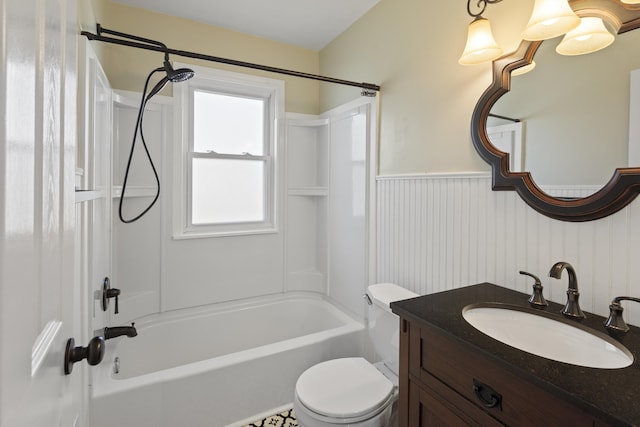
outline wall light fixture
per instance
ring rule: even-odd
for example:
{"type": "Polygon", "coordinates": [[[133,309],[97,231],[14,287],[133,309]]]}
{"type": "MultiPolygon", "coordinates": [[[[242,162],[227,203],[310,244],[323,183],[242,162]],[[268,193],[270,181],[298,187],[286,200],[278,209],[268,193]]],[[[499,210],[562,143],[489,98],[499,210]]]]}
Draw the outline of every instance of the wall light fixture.
{"type": "MultiPolygon", "coordinates": [[[[578,55],[594,52],[607,46],[613,42],[615,36],[609,32],[600,18],[581,18],[572,10],[568,0],[535,0],[533,10],[529,21],[522,34],[522,39],[532,41],[545,40],[567,34],[556,50],[562,55],[578,55]]],[[[503,0],[476,0],[475,7],[479,10],[475,14],[471,8],[471,0],[467,0],[467,13],[475,19],[469,24],[467,41],[464,51],[458,62],[463,65],[473,65],[493,61],[502,55],[503,51],[493,37],[489,21],[482,16],[488,5],[498,3],[503,0]]],[[[630,4],[640,3],[640,0],[620,0],[630,4]]],[[[534,67],[523,67],[518,73],[522,74],[534,67]]]]}
{"type": "Polygon", "coordinates": [[[471,0],[467,1],[467,13],[475,19],[468,25],[468,33],[466,45],[463,53],[459,60],[460,65],[474,65],[492,61],[502,55],[503,51],[494,39],[489,21],[481,16],[488,4],[493,4],[501,2],[503,0],[479,0],[476,5],[480,10],[476,13],[472,12],[471,7],[471,0]]]}
{"type": "Polygon", "coordinates": [[[523,40],[545,40],[559,36],[568,32],[576,28],[580,23],[580,19],[574,12],[569,5],[567,0],[535,0],[533,11],[528,23],[522,35],[523,40]]]}
{"type": "Polygon", "coordinates": [[[579,26],[575,29],[565,34],[564,38],[556,48],[556,52],[563,55],[579,55],[591,53],[602,49],[613,43],[615,36],[607,30],[602,19],[598,17],[583,17],[579,26]]]}

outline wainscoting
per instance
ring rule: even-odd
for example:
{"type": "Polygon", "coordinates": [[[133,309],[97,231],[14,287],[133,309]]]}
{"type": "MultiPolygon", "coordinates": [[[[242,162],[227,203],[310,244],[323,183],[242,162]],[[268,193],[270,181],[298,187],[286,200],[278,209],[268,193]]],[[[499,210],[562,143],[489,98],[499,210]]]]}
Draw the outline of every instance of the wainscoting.
{"type": "MultiPolygon", "coordinates": [[[[583,223],[572,223],[554,220],[539,214],[523,202],[515,192],[491,192],[491,179],[488,173],[458,173],[378,177],[377,279],[381,282],[394,282],[420,294],[426,294],[486,281],[528,293],[533,280],[520,275],[520,269],[540,276],[546,298],[563,304],[566,298],[567,274],[560,281],[547,276],[550,268],[556,261],[568,261],[577,271],[582,308],[604,316],[608,315],[608,305],[613,297],[624,295],[640,297],[640,233],[640,202],[634,201],[630,206],[607,218],[583,223]]],[[[640,304],[632,303],[625,306],[625,318],[629,324],[640,325],[640,304]]]]}

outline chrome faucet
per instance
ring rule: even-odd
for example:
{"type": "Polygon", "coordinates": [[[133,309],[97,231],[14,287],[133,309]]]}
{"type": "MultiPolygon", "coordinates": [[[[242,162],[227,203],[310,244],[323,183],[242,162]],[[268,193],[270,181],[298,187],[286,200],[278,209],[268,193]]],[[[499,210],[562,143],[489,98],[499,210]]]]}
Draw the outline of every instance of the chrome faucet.
{"type": "Polygon", "coordinates": [[[624,310],[619,301],[627,300],[636,302],[640,302],[640,298],[631,297],[625,296],[621,296],[613,299],[609,307],[610,311],[609,318],[603,323],[609,333],[613,336],[626,333],[629,329],[628,325],[627,325],[622,316],[623,310],[624,310]]]}
{"type": "Polygon", "coordinates": [[[558,262],[553,265],[549,272],[549,276],[558,279],[560,279],[563,270],[567,270],[569,278],[567,293],[567,301],[561,312],[565,317],[580,320],[586,318],[579,305],[579,295],[577,277],[574,268],[568,262],[558,262]]]}
{"type": "Polygon", "coordinates": [[[131,326],[106,327],[105,327],[103,331],[103,335],[105,340],[106,340],[120,336],[125,335],[128,337],[133,337],[137,336],[137,331],[135,327],[133,322],[131,326]]]}

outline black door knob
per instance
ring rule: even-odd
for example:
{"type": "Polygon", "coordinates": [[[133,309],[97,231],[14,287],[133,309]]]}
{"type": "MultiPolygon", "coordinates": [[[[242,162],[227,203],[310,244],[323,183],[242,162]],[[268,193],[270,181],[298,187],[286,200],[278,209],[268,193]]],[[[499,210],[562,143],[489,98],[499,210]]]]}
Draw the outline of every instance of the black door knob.
{"type": "Polygon", "coordinates": [[[105,339],[101,336],[97,336],[90,340],[87,347],[75,347],[75,341],[72,337],[68,339],[65,351],[64,369],[65,375],[69,375],[72,372],[73,364],[87,358],[88,364],[93,366],[99,364],[103,359],[105,351],[105,339]]]}

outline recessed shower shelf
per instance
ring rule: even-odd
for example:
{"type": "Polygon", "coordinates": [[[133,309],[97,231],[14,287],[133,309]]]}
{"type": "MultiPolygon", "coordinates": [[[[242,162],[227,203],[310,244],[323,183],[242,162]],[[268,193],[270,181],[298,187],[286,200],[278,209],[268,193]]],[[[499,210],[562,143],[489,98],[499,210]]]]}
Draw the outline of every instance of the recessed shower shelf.
{"type": "Polygon", "coordinates": [[[99,199],[104,196],[104,192],[101,190],[75,190],[75,203],[79,203],[99,199]]]}
{"type": "MultiPolygon", "coordinates": [[[[131,186],[127,186],[125,198],[153,197],[155,197],[157,191],[155,187],[131,186]]],[[[122,186],[114,186],[113,189],[112,195],[113,199],[121,197],[122,190],[122,186]]]]}
{"type": "Polygon", "coordinates": [[[301,188],[290,188],[287,193],[292,196],[327,196],[329,192],[328,187],[305,187],[301,188]]]}

